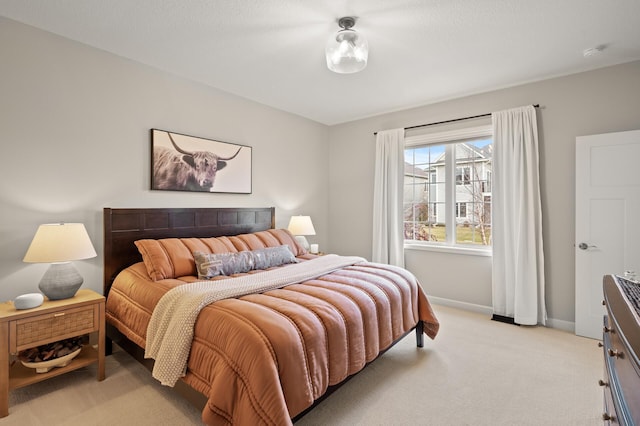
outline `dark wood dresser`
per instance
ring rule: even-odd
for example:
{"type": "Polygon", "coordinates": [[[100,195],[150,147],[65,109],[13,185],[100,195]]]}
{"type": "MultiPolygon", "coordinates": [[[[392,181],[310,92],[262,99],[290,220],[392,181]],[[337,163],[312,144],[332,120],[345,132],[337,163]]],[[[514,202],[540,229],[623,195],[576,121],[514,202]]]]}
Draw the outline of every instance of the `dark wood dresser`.
{"type": "Polygon", "coordinates": [[[603,418],[605,425],[613,425],[640,426],[640,364],[639,360],[640,350],[640,284],[615,275],[607,275],[603,277],[604,302],[607,309],[607,314],[604,319],[603,342],[603,349],[606,378],[600,381],[600,385],[604,387],[604,411],[603,418]]]}

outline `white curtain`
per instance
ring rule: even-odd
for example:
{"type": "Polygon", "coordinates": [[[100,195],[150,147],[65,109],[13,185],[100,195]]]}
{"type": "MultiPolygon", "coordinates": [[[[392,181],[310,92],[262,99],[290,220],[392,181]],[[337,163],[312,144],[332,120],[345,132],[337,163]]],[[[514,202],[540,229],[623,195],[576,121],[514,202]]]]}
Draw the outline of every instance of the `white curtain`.
{"type": "Polygon", "coordinates": [[[374,189],[373,220],[373,244],[372,261],[404,267],[403,205],[404,153],[404,129],[394,129],[377,132],[374,189]]]}
{"type": "Polygon", "coordinates": [[[513,318],[515,323],[525,325],[546,324],[544,266],[542,232],[542,220],[539,181],[539,161],[536,113],[534,106],[527,106],[498,112],[492,114],[494,144],[493,165],[492,214],[493,265],[492,280],[494,314],[513,318]]]}

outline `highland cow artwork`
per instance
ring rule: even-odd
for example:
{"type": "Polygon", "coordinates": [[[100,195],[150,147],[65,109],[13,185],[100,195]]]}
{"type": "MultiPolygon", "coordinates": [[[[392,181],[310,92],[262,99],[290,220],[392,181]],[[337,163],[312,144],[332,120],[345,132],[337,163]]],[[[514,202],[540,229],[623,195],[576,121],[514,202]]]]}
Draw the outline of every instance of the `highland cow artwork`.
{"type": "Polygon", "coordinates": [[[152,162],[151,167],[151,190],[165,190],[222,193],[242,193],[249,194],[252,190],[252,147],[206,139],[152,128],[151,135],[152,162]]]}

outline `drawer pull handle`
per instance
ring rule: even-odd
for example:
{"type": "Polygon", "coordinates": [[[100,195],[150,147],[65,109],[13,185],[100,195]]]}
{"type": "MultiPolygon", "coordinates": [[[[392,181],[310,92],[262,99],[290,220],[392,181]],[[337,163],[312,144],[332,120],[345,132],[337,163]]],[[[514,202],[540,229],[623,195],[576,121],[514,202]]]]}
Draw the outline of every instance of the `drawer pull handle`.
{"type": "Polygon", "coordinates": [[[56,313],[52,316],[56,317],[60,317],[65,315],[65,312],[59,312],[61,313],[56,313]]]}
{"type": "Polygon", "coordinates": [[[608,348],[608,355],[611,357],[621,358],[623,357],[623,353],[621,351],[615,350],[610,348],[609,350],[608,348]]]}
{"type": "Polygon", "coordinates": [[[602,419],[606,421],[615,421],[615,416],[611,415],[607,413],[605,413],[602,415],[602,419]]]}
{"type": "Polygon", "coordinates": [[[614,329],[607,326],[604,326],[603,329],[604,332],[607,333],[609,332],[614,333],[614,329]]]}
{"type": "Polygon", "coordinates": [[[601,348],[602,347],[604,346],[602,342],[598,342],[597,345],[597,346],[601,348]]]}
{"type": "Polygon", "coordinates": [[[609,384],[601,379],[599,380],[598,381],[598,385],[601,386],[605,387],[609,386],[609,384]]]}

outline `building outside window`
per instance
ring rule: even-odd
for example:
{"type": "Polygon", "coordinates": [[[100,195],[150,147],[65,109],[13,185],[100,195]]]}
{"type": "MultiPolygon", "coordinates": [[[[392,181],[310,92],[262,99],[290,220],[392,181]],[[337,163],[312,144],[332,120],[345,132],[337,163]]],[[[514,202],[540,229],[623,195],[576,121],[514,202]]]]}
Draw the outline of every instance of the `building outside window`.
{"type": "Polygon", "coordinates": [[[428,245],[443,245],[457,247],[481,246],[491,247],[491,194],[492,146],[491,125],[449,132],[408,137],[405,142],[404,213],[404,226],[405,242],[428,245]]]}

